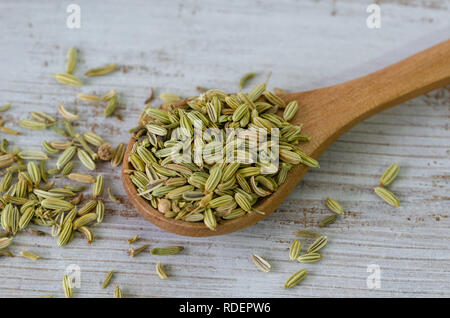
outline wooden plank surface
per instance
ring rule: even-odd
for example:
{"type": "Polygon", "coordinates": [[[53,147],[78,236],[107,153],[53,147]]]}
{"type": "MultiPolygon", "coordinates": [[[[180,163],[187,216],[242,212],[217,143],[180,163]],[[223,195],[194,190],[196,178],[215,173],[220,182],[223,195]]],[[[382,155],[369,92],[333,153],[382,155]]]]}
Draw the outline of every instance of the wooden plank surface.
{"type": "MultiPolygon", "coordinates": [[[[105,164],[99,168],[123,203],[106,202],[107,214],[104,222],[95,228],[96,241],[90,246],[78,236],[67,248],[57,248],[55,239],[50,236],[38,237],[30,233],[19,233],[11,249],[16,254],[25,249],[43,256],[37,263],[21,258],[0,258],[0,297],[36,297],[52,294],[62,298],[61,280],[67,266],[75,264],[81,268],[81,288],[75,291],[75,297],[111,297],[113,288],[102,290],[99,286],[110,268],[118,272],[112,283],[121,285],[127,297],[437,297],[450,296],[450,195],[450,91],[447,87],[403,104],[365,121],[340,138],[320,159],[321,168],[310,171],[277,212],[251,228],[225,236],[208,238],[188,238],[166,233],[144,220],[127,201],[120,180],[120,171],[105,164]],[[321,231],[331,239],[320,263],[304,265],[288,261],[288,249],[296,231],[305,228],[321,231]],[[391,188],[399,195],[402,207],[393,209],[376,197],[372,190],[384,169],[395,161],[401,165],[401,173],[391,188]],[[147,254],[130,259],[126,240],[136,234],[152,247],[182,245],[186,248],[182,254],[161,259],[147,254]],[[325,229],[316,228],[317,221],[328,213],[323,200],[328,196],[339,200],[348,213],[336,223],[325,229]],[[311,272],[300,287],[283,290],[284,280],[302,266],[311,272]],[[381,289],[368,289],[366,282],[369,264],[379,264],[381,271],[381,289]],[[268,274],[257,271],[249,257],[254,251],[271,261],[274,270],[268,274]],[[170,280],[160,280],[153,269],[159,260],[166,264],[170,280]]],[[[250,71],[259,72],[259,82],[272,70],[270,87],[280,87],[292,91],[311,89],[344,81],[369,73],[449,38],[449,1],[380,1],[382,22],[380,30],[366,28],[368,1],[335,0],[279,1],[107,1],[76,1],[81,7],[81,29],[66,28],[66,1],[4,1],[0,2],[0,105],[11,101],[13,108],[4,115],[8,127],[17,127],[17,120],[28,118],[28,111],[45,111],[56,115],[56,107],[60,102],[81,115],[79,131],[93,130],[113,144],[129,141],[128,129],[134,126],[151,87],[158,93],[166,91],[188,96],[195,94],[196,85],[234,91],[242,74],[250,71]],[[108,76],[87,79],[81,88],[66,87],[56,82],[51,75],[64,70],[66,50],[73,45],[80,49],[80,62],[75,73],[81,75],[87,68],[109,63],[122,64],[122,70],[108,76]],[[120,105],[117,112],[122,118],[102,118],[103,106],[76,101],[77,92],[102,94],[113,88],[120,92],[120,105]]],[[[55,138],[51,132],[32,132],[21,129],[23,136],[3,136],[22,149],[40,149],[41,140],[55,138]]]]}

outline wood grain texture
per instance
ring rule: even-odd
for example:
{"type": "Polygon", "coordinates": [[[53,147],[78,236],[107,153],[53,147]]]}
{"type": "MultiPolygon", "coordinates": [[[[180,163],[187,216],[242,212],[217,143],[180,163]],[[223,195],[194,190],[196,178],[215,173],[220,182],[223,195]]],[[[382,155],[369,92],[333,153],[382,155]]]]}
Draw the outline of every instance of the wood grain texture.
{"type": "MultiPolygon", "coordinates": [[[[94,229],[97,240],[90,246],[80,237],[66,248],[58,249],[54,238],[19,233],[11,249],[16,255],[25,248],[43,257],[36,263],[20,257],[0,259],[0,297],[35,297],[51,294],[62,298],[61,280],[67,265],[76,264],[81,268],[82,287],[74,292],[76,297],[111,297],[114,289],[101,290],[101,283],[110,268],[117,271],[112,283],[122,286],[125,296],[138,297],[327,297],[392,297],[450,297],[450,219],[450,197],[448,193],[450,176],[450,91],[448,87],[427,94],[368,119],[338,139],[320,158],[321,168],[309,172],[277,212],[254,226],[230,235],[208,238],[187,238],[164,232],[140,217],[127,201],[120,182],[120,170],[103,164],[99,169],[122,200],[122,204],[106,203],[108,212],[104,222],[94,229]],[[327,195],[339,200],[348,213],[335,224],[319,231],[329,236],[330,242],[320,263],[303,265],[288,261],[288,248],[298,229],[308,228],[316,230],[317,221],[328,214],[324,201],[327,195]],[[395,161],[402,166],[399,178],[390,186],[400,197],[402,208],[392,208],[376,197],[372,190],[384,169],[395,161]],[[131,259],[127,254],[126,240],[137,233],[151,246],[185,245],[183,253],[162,259],[148,254],[131,259]],[[305,266],[311,272],[299,288],[283,290],[284,281],[293,271],[305,266]],[[368,264],[378,264],[381,268],[381,289],[368,289],[366,284],[368,264]],[[254,251],[272,262],[273,270],[270,274],[259,272],[249,258],[254,251]],[[158,260],[166,265],[170,280],[160,280],[153,268],[158,260]]],[[[382,26],[380,30],[368,29],[365,25],[367,1],[252,1],[210,1],[127,1],[126,7],[120,1],[109,1],[107,6],[99,2],[79,1],[82,11],[82,28],[77,30],[66,28],[66,3],[45,1],[31,3],[24,1],[1,1],[0,6],[0,104],[11,102],[14,108],[4,115],[10,128],[32,110],[46,111],[56,115],[56,106],[60,103],[81,115],[79,130],[93,129],[111,143],[127,142],[129,137],[126,130],[134,126],[152,86],[157,93],[167,91],[189,96],[196,93],[195,86],[221,87],[228,91],[237,90],[240,76],[249,71],[259,72],[261,81],[270,69],[273,73],[269,86],[299,91],[331,85],[365,75],[449,38],[448,1],[381,1],[382,26]],[[80,49],[80,62],[75,73],[81,75],[87,68],[115,62],[122,65],[121,71],[106,77],[88,79],[82,88],[65,87],[52,80],[52,74],[63,70],[66,50],[73,45],[80,49]],[[120,93],[120,105],[117,112],[122,118],[103,119],[103,106],[76,101],[77,92],[101,94],[116,87],[120,93]]],[[[52,139],[51,132],[33,133],[22,130],[25,137],[6,136],[12,143],[22,148],[38,149],[43,138],[52,139]]]]}

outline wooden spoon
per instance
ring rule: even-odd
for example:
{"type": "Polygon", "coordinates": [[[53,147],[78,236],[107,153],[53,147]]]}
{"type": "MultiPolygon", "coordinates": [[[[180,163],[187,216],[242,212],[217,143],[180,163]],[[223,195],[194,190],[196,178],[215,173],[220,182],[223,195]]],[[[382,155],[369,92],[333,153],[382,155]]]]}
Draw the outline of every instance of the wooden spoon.
{"type": "MultiPolygon", "coordinates": [[[[338,137],[355,125],[373,115],[386,109],[433,90],[450,84],[450,39],[388,67],[363,77],[333,86],[303,92],[281,95],[282,99],[287,102],[295,100],[299,102],[299,110],[291,122],[295,124],[304,123],[302,133],[311,137],[311,141],[301,145],[305,152],[315,158],[319,157],[338,137]]],[[[285,183],[281,185],[277,191],[259,203],[255,208],[265,212],[265,215],[253,212],[239,218],[222,222],[217,227],[216,231],[211,231],[202,223],[194,223],[166,218],[163,214],[152,208],[148,202],[139,196],[127,173],[122,172],[123,184],[131,202],[142,215],[156,225],[165,230],[181,235],[198,237],[203,236],[221,235],[243,229],[258,222],[272,213],[283,201],[294,188],[309,168],[303,165],[297,165],[290,171],[285,183]]],[[[132,137],[125,154],[123,164],[123,170],[130,169],[127,158],[135,141],[132,137]]]]}

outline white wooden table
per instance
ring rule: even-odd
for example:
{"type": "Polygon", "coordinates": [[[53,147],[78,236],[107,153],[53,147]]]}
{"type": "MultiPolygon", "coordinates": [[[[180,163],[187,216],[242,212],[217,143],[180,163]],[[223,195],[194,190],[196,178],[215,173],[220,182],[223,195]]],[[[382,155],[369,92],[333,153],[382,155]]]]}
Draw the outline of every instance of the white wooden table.
{"type": "MultiPolygon", "coordinates": [[[[447,87],[403,104],[365,121],[340,138],[320,159],[321,168],[310,171],[277,212],[253,227],[226,236],[207,238],[187,238],[164,232],[142,218],[128,202],[121,185],[120,169],[104,164],[99,168],[123,204],[108,203],[106,221],[95,228],[96,241],[90,246],[79,236],[67,248],[57,248],[55,239],[50,236],[38,237],[27,232],[18,234],[11,249],[14,254],[26,249],[41,255],[42,259],[36,262],[19,257],[0,257],[0,297],[36,297],[53,294],[62,298],[61,280],[67,266],[75,264],[81,268],[81,288],[75,290],[75,297],[111,297],[114,285],[119,283],[127,297],[437,297],[450,296],[450,116],[450,91],[447,87]],[[305,265],[288,261],[288,249],[296,231],[305,228],[320,231],[331,239],[321,262],[305,265]],[[402,207],[392,208],[375,196],[372,189],[385,168],[395,161],[402,165],[400,175],[391,188],[399,195],[402,207]],[[176,245],[186,246],[182,254],[161,259],[147,253],[132,259],[127,255],[127,239],[136,234],[152,247],[176,245]],[[349,213],[332,226],[318,230],[316,221],[329,214],[323,201],[328,196],[338,199],[349,213]],[[309,270],[308,278],[296,288],[284,291],[283,284],[288,275],[304,266],[309,270]],[[369,289],[366,283],[369,264],[378,264],[381,272],[381,288],[369,289]],[[271,261],[274,270],[267,274],[257,270],[249,258],[254,251],[271,261]],[[170,280],[160,280],[153,269],[159,260],[166,264],[170,280]],[[99,286],[110,268],[117,271],[110,288],[103,290],[99,286]]],[[[60,102],[81,115],[79,130],[94,130],[113,144],[129,141],[128,129],[134,126],[151,87],[158,93],[165,91],[188,96],[196,94],[196,85],[235,92],[240,76],[250,71],[261,74],[253,83],[263,82],[269,71],[273,72],[269,86],[295,91],[310,89],[345,81],[374,71],[450,37],[448,1],[381,1],[381,29],[369,29],[366,25],[368,1],[339,0],[275,1],[110,1],[106,2],[77,0],[81,8],[81,29],[66,28],[66,1],[9,1],[0,2],[0,104],[12,102],[13,108],[4,115],[8,127],[17,127],[17,120],[29,118],[28,111],[45,111],[56,115],[56,107],[60,102]],[[82,88],[66,87],[56,82],[51,75],[64,70],[66,50],[73,45],[79,48],[80,61],[75,74],[80,75],[88,68],[110,63],[122,64],[123,71],[102,77],[86,79],[82,88]],[[102,94],[113,88],[120,92],[120,106],[117,111],[124,119],[103,118],[103,106],[76,101],[77,92],[102,94]]],[[[23,136],[2,135],[20,148],[39,149],[42,140],[55,138],[51,132],[32,132],[21,129],[23,136]]]]}

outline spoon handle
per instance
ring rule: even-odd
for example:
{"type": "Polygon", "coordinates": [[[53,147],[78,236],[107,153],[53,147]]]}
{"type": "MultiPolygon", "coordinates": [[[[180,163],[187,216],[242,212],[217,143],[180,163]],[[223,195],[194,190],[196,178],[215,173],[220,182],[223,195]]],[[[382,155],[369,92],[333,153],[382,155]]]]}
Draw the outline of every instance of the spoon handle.
{"type": "Polygon", "coordinates": [[[337,85],[304,92],[289,94],[281,97],[287,101],[295,100],[299,101],[300,109],[294,121],[301,124],[303,116],[312,120],[304,123],[305,134],[310,129],[315,133],[312,141],[304,146],[312,150],[313,156],[318,156],[336,139],[353,126],[374,114],[386,109],[433,90],[450,84],[450,39],[383,69],[365,76],[337,85]]]}

